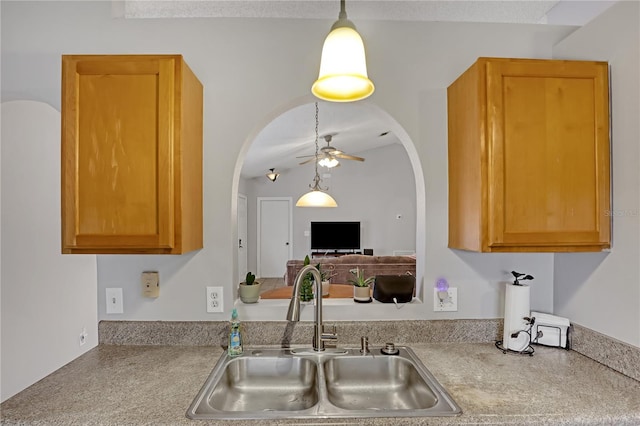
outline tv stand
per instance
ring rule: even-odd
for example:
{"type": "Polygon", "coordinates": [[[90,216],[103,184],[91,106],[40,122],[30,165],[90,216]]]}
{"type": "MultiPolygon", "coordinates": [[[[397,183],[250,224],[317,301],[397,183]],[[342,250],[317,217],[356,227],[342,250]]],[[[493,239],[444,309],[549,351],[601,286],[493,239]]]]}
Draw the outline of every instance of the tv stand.
{"type": "Polygon", "coordinates": [[[362,254],[361,251],[357,250],[328,250],[324,251],[312,251],[311,256],[312,258],[321,257],[339,257],[350,254],[362,254]]]}

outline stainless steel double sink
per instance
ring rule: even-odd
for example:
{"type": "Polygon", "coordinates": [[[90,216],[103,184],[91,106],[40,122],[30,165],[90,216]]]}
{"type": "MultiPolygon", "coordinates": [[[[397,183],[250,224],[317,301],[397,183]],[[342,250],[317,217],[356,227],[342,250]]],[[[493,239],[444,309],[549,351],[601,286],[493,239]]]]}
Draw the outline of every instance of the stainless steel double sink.
{"type": "Polygon", "coordinates": [[[301,349],[249,349],[240,357],[232,358],[225,354],[219,360],[207,380],[187,411],[187,417],[193,419],[246,419],[396,417],[449,416],[460,414],[461,409],[421,362],[410,348],[398,347],[398,355],[387,355],[374,348],[366,355],[361,354],[359,349],[327,349],[321,352],[301,349]]]}

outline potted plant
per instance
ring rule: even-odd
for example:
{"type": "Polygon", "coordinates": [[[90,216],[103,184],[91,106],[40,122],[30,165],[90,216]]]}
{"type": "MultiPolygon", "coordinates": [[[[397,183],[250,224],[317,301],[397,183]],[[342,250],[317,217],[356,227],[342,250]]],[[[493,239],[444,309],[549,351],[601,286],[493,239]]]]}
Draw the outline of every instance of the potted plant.
{"type": "Polygon", "coordinates": [[[371,302],[370,291],[370,285],[373,281],[374,277],[365,278],[364,269],[356,268],[350,271],[355,277],[348,281],[354,286],[354,301],[362,303],[367,303],[371,302]]]}
{"type": "MultiPolygon", "coordinates": [[[[307,302],[312,300],[314,296],[313,293],[313,276],[311,273],[307,273],[303,278],[300,289],[299,296],[301,302],[307,302]]],[[[304,259],[303,266],[310,265],[310,260],[308,254],[304,259]]]]}
{"type": "Polygon", "coordinates": [[[239,297],[243,303],[254,303],[258,302],[260,293],[261,283],[255,280],[255,276],[252,272],[248,272],[244,282],[240,283],[239,288],[239,297]]]}
{"type": "Polygon", "coordinates": [[[327,296],[329,295],[330,285],[330,279],[332,275],[327,271],[322,269],[320,263],[318,263],[316,267],[320,273],[321,277],[322,297],[327,296]]]}

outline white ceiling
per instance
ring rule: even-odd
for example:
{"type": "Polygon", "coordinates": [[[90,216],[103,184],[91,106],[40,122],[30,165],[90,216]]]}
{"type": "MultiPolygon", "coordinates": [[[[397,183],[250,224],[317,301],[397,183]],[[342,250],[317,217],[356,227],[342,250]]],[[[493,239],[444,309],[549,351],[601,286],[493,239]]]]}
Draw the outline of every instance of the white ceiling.
{"type": "MultiPolygon", "coordinates": [[[[242,175],[246,178],[262,176],[271,168],[283,171],[297,166],[308,158],[296,158],[300,156],[315,155],[315,106],[313,102],[293,108],[276,118],[259,133],[248,151],[243,166],[242,175]]],[[[360,154],[364,151],[395,143],[401,143],[393,133],[380,136],[390,130],[387,119],[381,115],[380,111],[366,103],[338,103],[318,101],[319,147],[327,146],[322,136],[332,134],[331,146],[348,154],[360,154]]]]}
{"type": "MultiPolygon", "coordinates": [[[[456,0],[347,0],[346,5],[348,16],[355,21],[371,19],[376,20],[467,22],[487,22],[582,25],[595,15],[589,11],[586,15],[581,10],[597,10],[613,2],[609,1],[577,0],[551,1],[539,0],[504,0],[500,1],[456,0]]],[[[339,0],[212,0],[205,1],[179,0],[113,0],[115,14],[129,18],[172,18],[205,17],[272,18],[337,19],[339,8],[339,0]]]]}
{"type": "MultiPolygon", "coordinates": [[[[362,20],[387,20],[516,23],[567,25],[583,25],[612,5],[615,1],[572,0],[554,1],[531,0],[481,1],[450,0],[446,1],[418,0],[347,0],[346,7],[349,18],[355,22],[362,20]]],[[[117,1],[113,0],[113,15],[132,19],[147,18],[230,17],[241,18],[299,18],[336,20],[339,9],[339,0],[226,0],[195,1],[177,0],[134,0],[117,1]]],[[[295,167],[304,160],[295,157],[314,154],[315,126],[315,105],[311,103],[291,109],[274,120],[259,133],[248,151],[242,170],[242,176],[246,178],[264,176],[270,168],[282,171],[295,167]]],[[[319,147],[326,145],[321,136],[330,133],[334,135],[331,146],[348,153],[366,157],[363,151],[394,143],[400,143],[392,132],[384,136],[379,135],[390,130],[388,120],[366,103],[341,103],[319,102],[319,147]]]]}

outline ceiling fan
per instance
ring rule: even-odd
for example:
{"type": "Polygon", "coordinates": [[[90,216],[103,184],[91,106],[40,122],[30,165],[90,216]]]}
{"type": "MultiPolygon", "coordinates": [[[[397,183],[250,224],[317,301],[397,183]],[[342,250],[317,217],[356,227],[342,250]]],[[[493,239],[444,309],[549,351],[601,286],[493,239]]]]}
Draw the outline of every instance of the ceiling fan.
{"type": "Polygon", "coordinates": [[[295,158],[301,158],[312,157],[298,164],[302,165],[306,164],[316,159],[319,165],[329,168],[339,166],[339,162],[338,159],[352,160],[364,162],[364,158],[347,154],[331,146],[332,137],[336,134],[328,134],[323,136],[323,137],[327,144],[327,146],[322,147],[317,155],[300,156],[295,158]]]}

